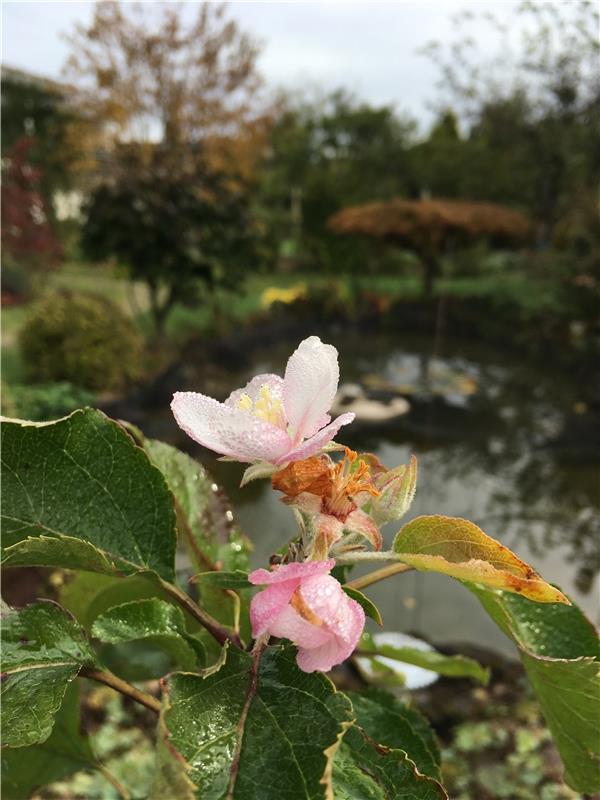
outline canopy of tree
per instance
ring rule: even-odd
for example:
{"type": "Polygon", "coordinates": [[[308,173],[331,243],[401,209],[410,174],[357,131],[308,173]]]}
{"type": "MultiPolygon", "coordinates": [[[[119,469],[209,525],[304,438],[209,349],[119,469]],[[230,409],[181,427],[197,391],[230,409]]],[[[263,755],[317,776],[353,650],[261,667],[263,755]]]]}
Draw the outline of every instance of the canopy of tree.
{"type": "Polygon", "coordinates": [[[431,292],[434,278],[439,269],[439,258],[450,243],[454,244],[483,238],[497,245],[517,243],[527,240],[532,231],[531,223],[523,214],[500,205],[459,200],[435,199],[409,200],[396,199],[386,202],[376,202],[344,209],[331,217],[328,222],[329,229],[336,234],[356,234],[383,239],[407,246],[414,250],[422,260],[425,280],[424,287],[426,295],[431,292]]]}
{"type": "Polygon", "coordinates": [[[358,234],[382,238],[420,247],[424,236],[441,244],[446,235],[459,234],[468,239],[488,238],[497,243],[508,244],[526,240],[532,231],[530,221],[521,213],[496,204],[444,199],[433,199],[411,200],[396,199],[386,202],[376,202],[344,209],[331,217],[327,226],[336,234],[358,234]]]}
{"type": "Polygon", "coordinates": [[[82,100],[86,115],[103,127],[105,139],[101,171],[105,173],[111,152],[124,144],[162,143],[168,147],[182,171],[189,169],[189,161],[196,165],[199,158],[213,170],[234,173],[233,177],[251,178],[254,160],[261,148],[268,114],[257,98],[262,83],[256,67],[258,48],[227,14],[221,3],[199,3],[190,15],[186,13],[185,4],[148,4],[108,2],[96,4],[91,25],[78,24],[70,37],[71,53],[66,66],[66,74],[85,90],[82,100]]]}
{"type": "Polygon", "coordinates": [[[144,149],[123,146],[113,157],[111,178],[98,185],[88,201],[86,219],[82,227],[81,246],[86,256],[94,260],[116,257],[126,268],[132,279],[145,282],[148,288],[153,320],[157,329],[161,329],[174,303],[193,303],[202,289],[206,293],[218,287],[231,290],[238,287],[246,265],[253,262],[253,226],[248,214],[248,197],[246,192],[233,190],[226,174],[208,169],[200,159],[196,166],[185,171],[175,168],[172,152],[161,146],[149,146],[144,149]]]}

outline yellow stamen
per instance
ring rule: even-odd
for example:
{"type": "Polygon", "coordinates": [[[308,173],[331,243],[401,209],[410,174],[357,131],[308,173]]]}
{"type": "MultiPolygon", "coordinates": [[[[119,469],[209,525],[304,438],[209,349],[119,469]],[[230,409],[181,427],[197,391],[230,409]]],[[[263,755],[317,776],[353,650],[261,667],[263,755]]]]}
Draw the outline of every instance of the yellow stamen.
{"type": "Polygon", "coordinates": [[[238,400],[237,404],[240,409],[244,410],[251,411],[253,407],[252,401],[249,395],[245,393],[243,393],[238,400]]]}
{"type": "Polygon", "coordinates": [[[361,492],[367,492],[374,496],[378,496],[380,493],[371,483],[371,477],[369,465],[362,460],[354,469],[353,466],[358,456],[356,452],[348,448],[345,448],[345,456],[343,460],[334,466],[334,484],[338,493],[343,493],[349,496],[352,496],[361,492]]]}
{"type": "Polygon", "coordinates": [[[330,494],[327,500],[327,506],[332,513],[337,516],[344,516],[351,512],[354,503],[354,497],[361,493],[368,493],[374,496],[379,496],[379,491],[372,485],[369,465],[363,461],[354,466],[357,458],[357,453],[345,447],[345,458],[333,467],[332,474],[332,482],[330,494]]]}
{"type": "Polygon", "coordinates": [[[256,417],[279,427],[285,427],[285,416],[282,401],[273,397],[267,384],[260,387],[258,398],[253,402],[248,394],[243,393],[238,400],[237,404],[238,408],[253,413],[256,417]]]}

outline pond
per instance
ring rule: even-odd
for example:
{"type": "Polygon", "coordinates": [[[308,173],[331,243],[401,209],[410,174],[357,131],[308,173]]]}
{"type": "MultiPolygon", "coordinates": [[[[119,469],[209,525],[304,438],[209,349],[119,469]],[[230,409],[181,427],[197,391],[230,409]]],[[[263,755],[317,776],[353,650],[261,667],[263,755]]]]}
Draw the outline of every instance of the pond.
{"type": "MultiPolygon", "coordinates": [[[[323,338],[339,348],[342,382],[360,383],[376,397],[392,397],[396,392],[409,399],[410,412],[384,425],[355,424],[344,429],[338,438],[355,449],[374,452],[388,467],[403,463],[415,452],[420,467],[417,494],[408,517],[434,513],[468,518],[534,566],[547,580],[557,584],[598,623],[594,589],[598,571],[599,465],[586,449],[557,446],[578,403],[576,387],[549,364],[537,364],[479,342],[445,340],[434,347],[430,338],[344,332],[323,338]]],[[[467,590],[445,576],[410,572],[369,588],[368,593],[380,608],[386,629],[425,634],[436,644],[484,646],[509,654],[514,651],[467,590]]],[[[295,532],[293,516],[264,480],[239,489],[242,466],[221,462],[188,439],[162,414],[145,427],[148,434],[167,439],[201,459],[230,496],[242,526],[255,544],[254,565],[265,565],[270,554],[295,532]]],[[[252,350],[250,368],[227,372],[228,389],[237,387],[258,372],[282,372],[293,346],[286,342],[252,350]]],[[[192,373],[182,390],[208,391],[201,375],[192,373]]],[[[385,530],[388,543],[397,529],[397,524],[385,530]]]]}

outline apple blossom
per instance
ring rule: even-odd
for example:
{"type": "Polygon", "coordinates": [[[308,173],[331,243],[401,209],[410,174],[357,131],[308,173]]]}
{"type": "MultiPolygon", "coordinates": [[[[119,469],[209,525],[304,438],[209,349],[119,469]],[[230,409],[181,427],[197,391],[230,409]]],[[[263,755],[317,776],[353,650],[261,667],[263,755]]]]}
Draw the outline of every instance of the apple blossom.
{"type": "Polygon", "coordinates": [[[272,486],[286,495],[282,501],[299,511],[305,527],[309,529],[312,541],[311,554],[313,558],[326,558],[332,546],[344,536],[344,541],[339,552],[360,549],[366,539],[377,550],[381,549],[382,537],[379,529],[369,514],[361,508],[367,504],[378,499],[379,491],[373,484],[369,465],[346,447],[344,458],[336,464],[328,455],[314,456],[308,459],[290,464],[272,476],[272,486]]]}
{"type": "Polygon", "coordinates": [[[361,606],[346,594],[337,580],[329,574],[335,564],[335,560],[292,563],[273,567],[271,571],[260,569],[251,572],[248,579],[252,584],[268,586],[252,598],[250,610],[253,637],[265,634],[288,639],[298,646],[297,664],[304,672],[327,671],[348,658],[354,650],[364,628],[365,614],[361,606]]]}
{"type": "Polygon", "coordinates": [[[322,343],[318,337],[312,336],[302,341],[288,361],[284,377],[271,374],[262,374],[255,377],[243,388],[235,391],[222,403],[202,394],[191,392],[175,392],[171,407],[178,425],[192,438],[209,449],[238,461],[250,463],[265,462],[271,465],[281,465],[308,457],[319,451],[332,440],[340,428],[354,420],[354,413],[343,413],[332,422],[328,413],[333,402],[339,381],[338,353],[335,347],[322,343]]]}

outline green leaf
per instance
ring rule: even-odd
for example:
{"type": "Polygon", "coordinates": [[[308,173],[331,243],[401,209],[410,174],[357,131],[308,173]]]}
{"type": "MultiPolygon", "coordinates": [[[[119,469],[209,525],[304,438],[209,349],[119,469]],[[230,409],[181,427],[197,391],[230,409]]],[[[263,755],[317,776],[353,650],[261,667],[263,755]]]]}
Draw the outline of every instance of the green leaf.
{"type": "Polygon", "coordinates": [[[2,510],[4,542],[8,549],[8,564],[48,564],[52,558],[53,565],[105,571],[120,571],[127,574],[140,570],[154,570],[165,580],[173,580],[176,538],[174,509],[171,495],[163,477],[120,425],[93,409],[77,410],[68,417],[51,423],[29,423],[18,421],[5,421],[2,426],[2,510]],[[10,548],[20,541],[41,537],[67,537],[83,543],[79,550],[72,541],[59,540],[54,548],[48,545],[40,550],[27,546],[10,548]],[[61,541],[66,547],[62,558],[61,541]]]}
{"type": "Polygon", "coordinates": [[[200,463],[170,445],[151,439],[144,439],[144,448],[152,462],[160,469],[175,499],[180,536],[198,569],[204,571],[217,569],[232,570],[247,570],[249,566],[248,556],[251,548],[249,541],[241,534],[225,495],[200,463]]]}
{"type": "Polygon", "coordinates": [[[152,598],[134,601],[113,607],[97,618],[92,627],[92,635],[103,642],[114,644],[144,640],[169,653],[177,667],[186,670],[194,670],[205,663],[205,652],[201,643],[187,632],[183,613],[180,609],[162,600],[152,598]]]}
{"type": "Polygon", "coordinates": [[[418,517],[408,523],[397,533],[392,547],[399,560],[420,570],[438,572],[449,575],[462,581],[471,581],[490,587],[521,594],[539,602],[570,603],[559,590],[547,583],[529,566],[503,545],[487,535],[473,523],[463,519],[435,515],[418,517]]]}
{"type": "Polygon", "coordinates": [[[379,689],[371,688],[363,692],[347,692],[356,714],[356,724],[360,726],[371,739],[388,748],[403,750],[415,764],[419,772],[435,780],[440,780],[440,751],[433,732],[428,722],[420,713],[401,702],[391,694],[379,689]]]}
{"type": "Polygon", "coordinates": [[[368,597],[358,590],[344,584],[342,587],[346,594],[361,605],[366,615],[372,619],[379,625],[383,625],[383,621],[378,608],[368,597]]]}
{"type": "Polygon", "coordinates": [[[267,462],[261,461],[246,468],[242,477],[240,488],[242,488],[254,480],[265,478],[270,478],[277,471],[277,467],[275,467],[271,464],[267,462]]]}
{"type": "Polygon", "coordinates": [[[190,768],[189,777],[197,787],[198,796],[204,799],[232,797],[236,800],[260,800],[264,798],[324,798],[330,775],[331,758],[341,735],[352,718],[351,705],[322,674],[305,674],[296,666],[294,649],[277,646],[264,649],[261,658],[230,647],[222,667],[205,678],[197,675],[175,674],[167,678],[163,717],[168,746],[181,755],[190,768]]]}
{"type": "Polygon", "coordinates": [[[40,535],[26,538],[4,549],[2,559],[2,566],[8,567],[19,566],[55,566],[71,569],[78,569],[122,576],[135,571],[136,567],[128,562],[111,557],[88,542],[69,536],[56,535],[50,536],[40,535]]]}
{"type": "Polygon", "coordinates": [[[21,747],[45,741],[51,733],[55,715],[60,707],[68,685],[76,676],[83,665],[95,663],[95,657],[80,626],[58,606],[48,601],[33,604],[17,611],[10,608],[2,620],[2,742],[4,746],[21,747]]]}
{"type": "MultiPolygon", "coordinates": [[[[175,499],[179,537],[183,543],[195,568],[202,571],[249,571],[250,542],[240,531],[225,495],[200,463],[170,445],[151,439],[145,439],[143,445],[150,458],[162,472],[175,499]]],[[[239,598],[226,591],[224,587],[198,580],[198,591],[201,604],[219,622],[236,630],[242,624],[241,636],[249,639],[250,632],[247,612],[243,613],[242,604],[239,598]]]]}
{"type": "Polygon", "coordinates": [[[248,573],[240,570],[233,571],[216,571],[199,573],[191,578],[190,582],[222,589],[237,590],[242,590],[251,589],[252,587],[248,580],[248,573]]]}
{"type": "Polygon", "coordinates": [[[565,781],[576,791],[592,794],[600,790],[600,660],[599,641],[595,629],[576,605],[551,604],[539,605],[522,598],[502,592],[493,592],[477,586],[470,586],[485,608],[502,630],[515,641],[520,650],[525,670],[538,698],[542,711],[562,758],[565,769],[565,781]]]}
{"type": "Polygon", "coordinates": [[[461,655],[447,656],[434,650],[425,650],[412,647],[398,647],[387,644],[377,644],[369,633],[365,633],[361,638],[359,646],[360,655],[367,655],[371,653],[393,659],[429,670],[448,677],[462,678],[466,677],[471,678],[485,685],[489,682],[490,671],[473,659],[461,655]]]}
{"type": "Polygon", "coordinates": [[[59,590],[59,600],[61,605],[73,614],[83,627],[89,632],[95,619],[110,608],[127,602],[155,597],[164,600],[170,599],[156,583],[143,574],[132,575],[124,578],[84,571],[72,572],[59,590]]]}
{"type": "Polygon", "coordinates": [[[251,628],[249,616],[249,610],[250,598],[254,588],[248,581],[247,573],[239,570],[228,572],[215,571],[196,574],[189,582],[196,584],[203,607],[214,617],[240,634],[243,641],[249,641],[251,637],[251,628]]]}
{"type": "Polygon", "coordinates": [[[57,713],[52,731],[48,739],[42,743],[22,748],[2,748],[2,796],[9,800],[26,800],[35,788],[49,784],[81,770],[100,767],[93,751],[88,736],[80,731],[79,686],[76,681],[68,685],[60,710],[57,713]]]}
{"type": "Polygon", "coordinates": [[[190,767],[185,760],[168,742],[168,734],[164,726],[164,719],[160,717],[156,739],[156,760],[149,800],[167,800],[172,797],[181,800],[195,800],[196,796],[195,786],[189,777],[190,767]]]}
{"type": "Polygon", "coordinates": [[[447,795],[442,786],[435,780],[420,773],[415,764],[403,750],[391,749],[379,744],[368,736],[360,727],[353,727],[346,733],[334,761],[333,772],[334,800],[447,800],[447,795]]]}

